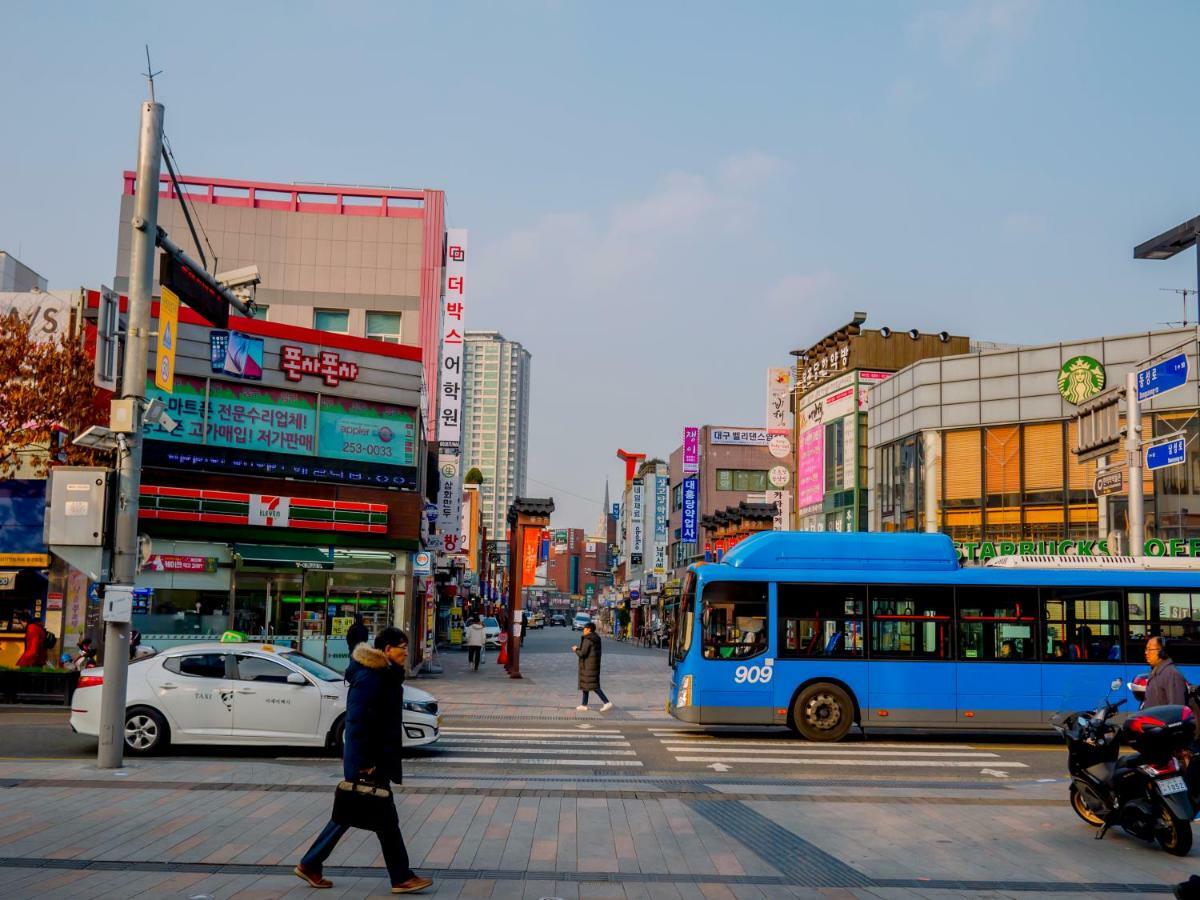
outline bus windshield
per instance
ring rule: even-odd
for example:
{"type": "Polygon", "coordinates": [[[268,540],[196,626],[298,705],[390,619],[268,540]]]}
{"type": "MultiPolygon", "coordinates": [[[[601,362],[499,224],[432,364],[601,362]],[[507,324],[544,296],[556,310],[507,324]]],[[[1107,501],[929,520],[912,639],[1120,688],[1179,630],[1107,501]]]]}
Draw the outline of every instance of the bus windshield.
{"type": "Polygon", "coordinates": [[[687,572],[682,593],[679,603],[678,613],[675,619],[671,647],[671,655],[674,662],[683,659],[687,654],[691,647],[695,605],[696,577],[695,572],[687,572]]]}

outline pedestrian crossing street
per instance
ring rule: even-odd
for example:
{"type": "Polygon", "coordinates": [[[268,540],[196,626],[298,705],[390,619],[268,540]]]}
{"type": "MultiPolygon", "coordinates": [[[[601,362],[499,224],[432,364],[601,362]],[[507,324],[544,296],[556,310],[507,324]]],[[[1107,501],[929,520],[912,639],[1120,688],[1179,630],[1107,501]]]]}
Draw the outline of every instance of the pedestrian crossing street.
{"type": "Polygon", "coordinates": [[[452,727],[443,728],[440,739],[429,747],[429,755],[407,759],[405,763],[422,763],[476,765],[517,765],[592,768],[639,768],[643,766],[631,744],[620,730],[576,727],[554,728],[452,727]]]}
{"type": "Polygon", "coordinates": [[[974,769],[1003,777],[1011,770],[1028,768],[1027,763],[1005,759],[998,753],[964,744],[924,743],[852,743],[822,744],[796,739],[722,737],[722,735],[677,729],[651,729],[651,733],[675,762],[699,764],[718,771],[747,765],[820,770],[824,768],[919,769],[974,769]]]}

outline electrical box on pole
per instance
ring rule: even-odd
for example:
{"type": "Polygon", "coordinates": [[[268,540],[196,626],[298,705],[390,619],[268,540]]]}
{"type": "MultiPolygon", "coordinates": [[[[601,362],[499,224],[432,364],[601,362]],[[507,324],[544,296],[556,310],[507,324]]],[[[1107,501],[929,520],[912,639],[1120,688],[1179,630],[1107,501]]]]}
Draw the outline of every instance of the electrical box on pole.
{"type": "Polygon", "coordinates": [[[74,467],[60,466],[51,469],[48,473],[44,525],[44,540],[50,551],[77,569],[87,574],[92,581],[108,581],[110,560],[107,544],[111,529],[109,491],[113,470],[97,467],[74,467]]]}
{"type": "Polygon", "coordinates": [[[1075,445],[1071,448],[1080,463],[1120,451],[1124,430],[1121,425],[1119,404],[1125,391],[1114,387],[1099,394],[1079,406],[1073,418],[1077,425],[1075,445]]]}

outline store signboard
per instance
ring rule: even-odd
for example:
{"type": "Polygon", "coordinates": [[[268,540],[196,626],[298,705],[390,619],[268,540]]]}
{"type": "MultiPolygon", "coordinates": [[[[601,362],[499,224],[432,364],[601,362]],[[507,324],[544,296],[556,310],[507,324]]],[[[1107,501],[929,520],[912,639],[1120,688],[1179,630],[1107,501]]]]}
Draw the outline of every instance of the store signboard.
{"type": "Polygon", "coordinates": [[[439,477],[438,494],[438,551],[447,554],[459,552],[461,517],[461,501],[460,458],[457,452],[446,451],[438,454],[438,473],[439,477]]]}
{"type": "Polygon", "coordinates": [[[655,541],[665,547],[668,537],[668,518],[669,514],[668,503],[668,478],[664,476],[656,476],[655,483],[655,541]]]}
{"type": "Polygon", "coordinates": [[[210,353],[211,369],[214,374],[222,374],[249,380],[261,381],[263,377],[264,353],[264,338],[235,331],[214,330],[210,334],[210,353]]]}
{"type": "Polygon", "coordinates": [[[803,431],[800,437],[797,462],[798,505],[802,508],[822,503],[824,491],[824,428],[822,424],[803,431]]]}
{"type": "Polygon", "coordinates": [[[384,404],[341,398],[323,397],[320,405],[318,439],[319,456],[340,459],[364,459],[392,465],[415,466],[416,446],[416,429],[413,412],[384,404]]]}
{"type": "Polygon", "coordinates": [[[152,554],[147,559],[141,570],[150,572],[191,573],[215,573],[217,569],[218,558],[212,557],[165,554],[152,554]]]}
{"type": "Polygon", "coordinates": [[[697,543],[699,528],[699,500],[698,479],[695,475],[682,480],[682,508],[681,541],[685,543],[697,543]]]}
{"type": "Polygon", "coordinates": [[[446,236],[445,282],[442,301],[440,382],[438,404],[437,436],[439,443],[459,445],[461,437],[461,416],[464,354],[465,310],[467,294],[467,280],[466,273],[468,234],[466,229],[448,229],[446,236]]]}
{"type": "Polygon", "coordinates": [[[633,480],[631,488],[630,536],[630,548],[631,554],[636,555],[640,558],[644,551],[644,517],[643,496],[644,484],[643,479],[638,478],[633,480]]]}
{"type": "Polygon", "coordinates": [[[14,590],[16,585],[16,581],[18,573],[15,571],[0,571],[0,591],[7,590],[14,590]]]}
{"type": "Polygon", "coordinates": [[[712,444],[729,445],[762,446],[768,446],[770,436],[766,428],[710,428],[710,440],[712,444]]]}
{"type": "Polygon", "coordinates": [[[766,418],[768,435],[784,435],[790,433],[791,427],[789,405],[788,401],[791,384],[790,369],[783,367],[772,367],[767,369],[767,413],[766,418]]]}
{"type": "Polygon", "coordinates": [[[699,428],[694,426],[684,427],[683,442],[682,471],[684,475],[698,474],[699,470],[699,458],[700,454],[699,443],[699,428]]]}

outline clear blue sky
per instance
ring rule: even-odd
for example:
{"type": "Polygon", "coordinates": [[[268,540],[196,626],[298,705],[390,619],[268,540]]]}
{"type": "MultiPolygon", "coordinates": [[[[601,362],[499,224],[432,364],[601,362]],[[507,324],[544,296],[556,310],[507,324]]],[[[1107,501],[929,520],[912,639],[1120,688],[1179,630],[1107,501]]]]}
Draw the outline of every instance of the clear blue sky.
{"type": "Polygon", "coordinates": [[[617,446],[667,456],[687,423],[759,424],[764,416],[765,371],[863,309],[870,325],[954,331],[987,340],[1026,343],[1147,329],[1181,317],[1179,298],[1158,288],[1196,286],[1194,255],[1158,263],[1132,260],[1134,244],[1199,213],[1195,46],[1200,20],[1197,4],[1010,0],[996,3],[569,3],[7,4],[3,21],[3,139],[0,143],[0,244],[63,288],[106,281],[113,275],[121,171],[134,163],[143,42],[153,49],[168,132],[184,170],[201,175],[444,188],[450,224],[471,228],[474,284],[470,327],[497,329],[531,349],[534,370],[529,494],[555,496],[558,526],[593,524],[606,476],[620,482],[617,446]]]}

